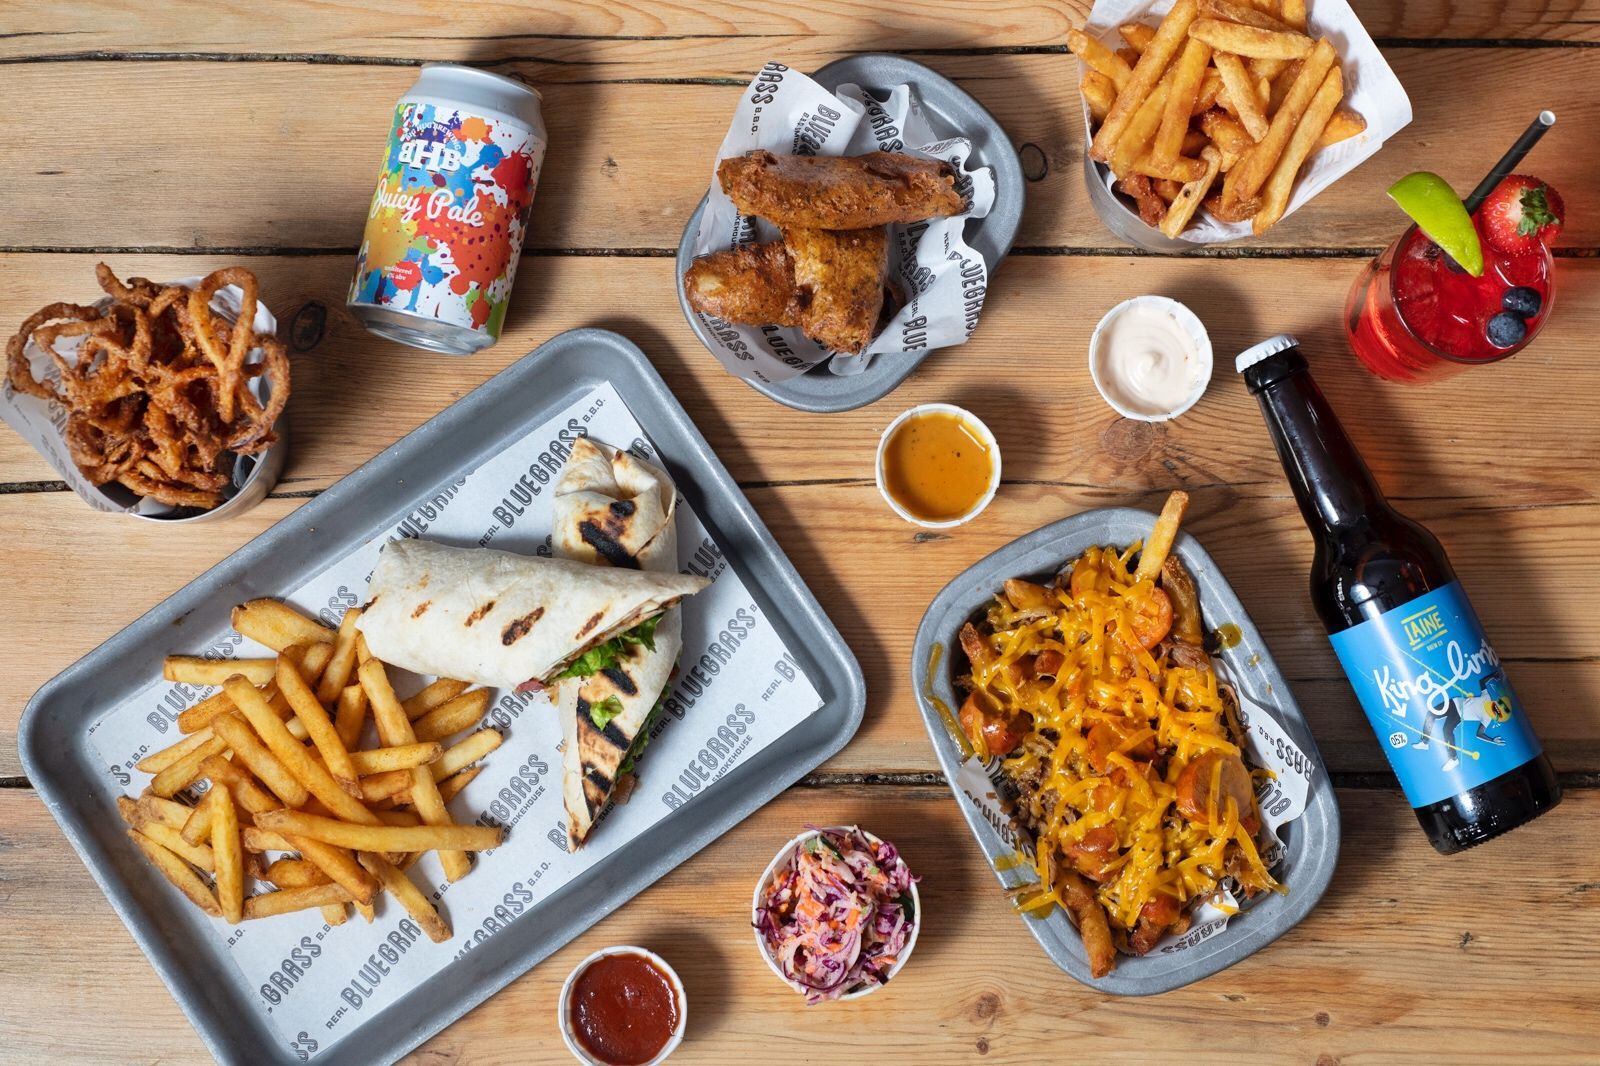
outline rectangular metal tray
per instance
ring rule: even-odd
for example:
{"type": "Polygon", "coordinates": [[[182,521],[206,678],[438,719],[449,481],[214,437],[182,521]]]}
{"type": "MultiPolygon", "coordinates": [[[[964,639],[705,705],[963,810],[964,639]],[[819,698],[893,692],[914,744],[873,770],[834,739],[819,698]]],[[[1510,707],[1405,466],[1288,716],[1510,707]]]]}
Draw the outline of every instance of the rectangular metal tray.
{"type": "Polygon", "coordinates": [[[391,1061],[422,1043],[710,843],[845,745],[862,721],[866,691],[860,667],[838,632],[695,426],[638,347],[614,332],[580,328],[550,340],[299,509],[47,683],[25,708],[18,739],[23,767],[51,813],[215,1057],[224,1063],[293,1065],[301,1060],[259,1021],[239,973],[207,937],[194,935],[197,917],[133,848],[104,789],[85,787],[102,774],[86,730],[128,690],[149,681],[185,625],[225,630],[233,604],[294,587],[399,520],[424,492],[473,468],[591,387],[609,380],[652,440],[677,486],[759,602],[825,703],[786,736],[728,774],[714,804],[690,802],[653,831],[620,848],[539,905],[539,921],[520,921],[442,970],[428,985],[375,1014],[315,1061],[322,1066],[391,1061]]]}
{"type": "MultiPolygon", "coordinates": [[[[1020,917],[1054,963],[1076,980],[1100,991],[1121,995],[1147,995],[1171,990],[1217,973],[1272,942],[1304,918],[1321,898],[1333,875],[1340,843],[1340,818],[1332,785],[1306,720],[1260,634],[1213,560],[1190,535],[1181,532],[1173,548],[1195,578],[1207,626],[1234,623],[1242,634],[1237,644],[1219,654],[1235,679],[1248,711],[1267,711],[1313,762],[1305,814],[1283,826],[1284,856],[1274,875],[1289,889],[1287,895],[1269,894],[1232,918],[1222,932],[1183,952],[1132,957],[1119,955],[1115,970],[1105,978],[1091,978],[1081,938],[1060,909],[1046,918],[1020,917]]],[[[919,627],[913,649],[912,680],[927,731],[963,815],[992,866],[1014,851],[954,783],[963,754],[935,700],[952,710],[961,703],[952,680],[960,671],[956,635],[962,624],[982,610],[1009,577],[1029,577],[1046,582],[1090,546],[1124,546],[1148,537],[1155,516],[1132,507],[1089,510],[1038,529],[985,557],[951,581],[932,601],[919,627]]]]}

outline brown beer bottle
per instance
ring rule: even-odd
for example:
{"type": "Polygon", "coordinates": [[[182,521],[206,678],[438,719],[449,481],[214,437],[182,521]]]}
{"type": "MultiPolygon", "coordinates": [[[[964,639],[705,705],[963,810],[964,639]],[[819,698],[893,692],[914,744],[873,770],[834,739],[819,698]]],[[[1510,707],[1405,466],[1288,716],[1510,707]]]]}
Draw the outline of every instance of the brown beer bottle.
{"type": "Polygon", "coordinates": [[[1390,506],[1311,375],[1295,339],[1282,334],[1240,353],[1235,366],[1257,399],[1303,517],[1316,540],[1310,595],[1343,667],[1412,807],[1434,847],[1446,855],[1476,845],[1528,822],[1558,804],[1562,791],[1552,768],[1436,537],[1390,506]]]}

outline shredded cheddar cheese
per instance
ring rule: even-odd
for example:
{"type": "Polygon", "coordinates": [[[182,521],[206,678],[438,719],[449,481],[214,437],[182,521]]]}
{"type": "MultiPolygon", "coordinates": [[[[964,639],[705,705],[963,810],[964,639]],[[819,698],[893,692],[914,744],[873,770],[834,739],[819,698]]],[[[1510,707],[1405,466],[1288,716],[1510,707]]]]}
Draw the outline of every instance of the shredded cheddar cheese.
{"type": "MultiPolygon", "coordinates": [[[[1137,580],[1129,565],[1140,545],[1121,551],[1091,547],[1072,567],[1070,578],[1045,590],[1046,602],[1021,605],[1006,594],[996,598],[979,630],[981,653],[970,655],[972,691],[1009,722],[1022,722],[1027,733],[1002,766],[1022,794],[1022,820],[1035,832],[1038,891],[1024,906],[1031,910],[1059,900],[1054,871],[1074,868],[1088,878],[1114,929],[1132,932],[1149,906],[1171,908],[1171,896],[1184,914],[1197,902],[1216,897],[1224,879],[1232,877],[1248,893],[1278,887],[1263,864],[1250,828],[1261,824],[1253,793],[1230,790],[1224,765],[1251,780],[1233,733],[1230,697],[1199,650],[1177,662],[1164,642],[1173,610],[1152,579],[1137,580]]],[[[1181,919],[1164,927],[1182,931],[1181,919]]]]}

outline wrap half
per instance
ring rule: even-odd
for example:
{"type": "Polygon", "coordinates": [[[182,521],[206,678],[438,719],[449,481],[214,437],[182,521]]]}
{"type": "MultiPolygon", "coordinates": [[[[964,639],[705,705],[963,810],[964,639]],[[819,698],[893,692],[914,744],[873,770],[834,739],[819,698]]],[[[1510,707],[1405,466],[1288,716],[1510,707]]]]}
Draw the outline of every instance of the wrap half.
{"type": "Polygon", "coordinates": [[[417,673],[444,676],[495,687],[512,688],[531,681],[546,682],[579,656],[649,619],[708,584],[707,579],[670,572],[595,566],[575,561],[524,556],[490,549],[463,549],[422,540],[396,540],[385,545],[369,584],[369,603],[358,624],[372,653],[386,662],[417,673]]]}
{"type": "MultiPolygon", "coordinates": [[[[669,608],[653,624],[621,635],[604,649],[606,662],[588,662],[589,656],[573,667],[596,666],[588,675],[559,681],[556,696],[563,732],[563,790],[570,850],[580,847],[646,741],[649,718],[668,685],[682,647],[680,613],[669,608]]],[[[623,451],[583,438],[576,441],[554,489],[553,545],[558,557],[657,574],[676,574],[678,566],[675,515],[676,489],[666,472],[623,451]]]]}

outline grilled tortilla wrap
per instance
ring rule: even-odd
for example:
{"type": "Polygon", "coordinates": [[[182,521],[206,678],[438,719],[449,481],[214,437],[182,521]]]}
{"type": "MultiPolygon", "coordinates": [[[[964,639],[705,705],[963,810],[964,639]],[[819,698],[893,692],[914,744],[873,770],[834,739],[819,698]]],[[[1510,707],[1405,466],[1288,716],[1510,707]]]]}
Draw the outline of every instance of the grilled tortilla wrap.
{"type": "Polygon", "coordinates": [[[396,540],[385,545],[369,584],[369,604],[358,623],[374,656],[416,673],[444,676],[507,689],[532,680],[545,682],[583,652],[654,616],[709,583],[705,579],[676,573],[594,566],[569,560],[524,556],[488,549],[463,549],[421,540],[396,540]]]}
{"type": "MultiPolygon", "coordinates": [[[[649,716],[667,686],[681,650],[681,617],[675,608],[662,614],[648,642],[618,638],[615,661],[588,676],[559,681],[556,696],[563,732],[563,787],[570,850],[581,845],[618,785],[621,768],[647,724],[649,716]]],[[[555,486],[553,540],[556,555],[581,561],[664,574],[676,574],[678,563],[675,521],[676,491],[667,473],[626,453],[584,438],[577,440],[555,486]]]]}

